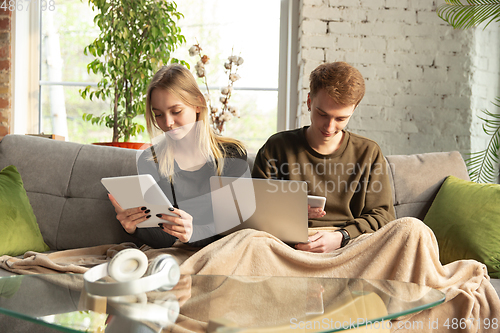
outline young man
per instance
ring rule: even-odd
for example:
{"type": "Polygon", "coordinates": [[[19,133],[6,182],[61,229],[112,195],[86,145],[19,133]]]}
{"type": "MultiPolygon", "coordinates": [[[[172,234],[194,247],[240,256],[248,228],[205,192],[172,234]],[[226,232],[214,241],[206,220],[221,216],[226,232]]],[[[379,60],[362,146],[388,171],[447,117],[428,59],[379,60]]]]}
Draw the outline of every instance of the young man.
{"type": "Polygon", "coordinates": [[[365,91],[364,79],[358,70],[344,62],[320,64],[310,75],[310,89],[307,102],[312,124],[299,129],[281,132],[271,136],[256,156],[252,176],[258,178],[268,178],[306,181],[308,186],[308,194],[326,197],[325,210],[308,207],[309,227],[339,227],[337,231],[327,231],[321,230],[309,237],[309,243],[295,245],[298,250],[317,252],[330,252],[344,246],[352,239],[362,234],[374,232],[395,218],[390,181],[385,160],[377,143],[371,140],[349,132],[345,129],[353,113],[363,98],[365,91]]]}

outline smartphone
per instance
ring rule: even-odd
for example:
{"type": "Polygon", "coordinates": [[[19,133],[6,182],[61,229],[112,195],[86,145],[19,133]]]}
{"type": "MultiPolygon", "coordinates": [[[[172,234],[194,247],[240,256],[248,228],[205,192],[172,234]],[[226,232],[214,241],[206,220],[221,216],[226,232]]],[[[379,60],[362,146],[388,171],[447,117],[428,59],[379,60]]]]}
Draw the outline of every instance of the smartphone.
{"type": "Polygon", "coordinates": [[[326,197],[316,196],[308,195],[308,205],[310,205],[312,209],[313,208],[321,208],[324,210],[326,202],[326,197]]]}

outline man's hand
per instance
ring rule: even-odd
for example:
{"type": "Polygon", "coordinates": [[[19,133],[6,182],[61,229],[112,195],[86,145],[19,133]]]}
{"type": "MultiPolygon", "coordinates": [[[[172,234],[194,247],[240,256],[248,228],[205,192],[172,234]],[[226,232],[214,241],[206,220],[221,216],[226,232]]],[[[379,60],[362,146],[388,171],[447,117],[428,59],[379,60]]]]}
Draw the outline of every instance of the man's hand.
{"type": "Polygon", "coordinates": [[[327,214],[326,213],[322,208],[312,208],[309,204],[308,206],[308,219],[320,218],[327,214]]]}
{"type": "Polygon", "coordinates": [[[341,233],[337,231],[333,232],[329,231],[318,231],[317,233],[309,237],[309,243],[299,243],[294,247],[298,250],[320,253],[327,253],[332,252],[340,247],[343,237],[341,233]]]}

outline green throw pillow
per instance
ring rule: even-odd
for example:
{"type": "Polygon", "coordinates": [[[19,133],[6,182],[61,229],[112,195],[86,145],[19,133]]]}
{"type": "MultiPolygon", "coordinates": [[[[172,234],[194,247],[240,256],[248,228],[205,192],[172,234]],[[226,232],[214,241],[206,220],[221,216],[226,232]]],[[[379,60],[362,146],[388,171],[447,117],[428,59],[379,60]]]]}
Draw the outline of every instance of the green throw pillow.
{"type": "Polygon", "coordinates": [[[439,245],[440,259],[443,264],[462,259],[474,259],[483,263],[487,266],[489,275],[495,278],[500,278],[500,184],[482,184],[463,180],[450,175],[444,182],[424,219],[424,223],[432,229],[436,236],[439,245]]]}
{"type": "Polygon", "coordinates": [[[20,175],[15,166],[10,165],[0,172],[0,255],[6,255],[17,256],[23,254],[27,251],[33,251],[42,252],[50,250],[44,242],[41,234],[34,214],[28,198],[20,175]]]}

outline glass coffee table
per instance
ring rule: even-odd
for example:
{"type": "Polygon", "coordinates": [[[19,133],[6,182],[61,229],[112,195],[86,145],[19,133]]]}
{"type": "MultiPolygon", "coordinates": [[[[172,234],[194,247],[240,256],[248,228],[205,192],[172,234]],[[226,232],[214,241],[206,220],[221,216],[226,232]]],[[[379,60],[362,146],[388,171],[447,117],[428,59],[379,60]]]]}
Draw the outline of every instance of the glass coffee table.
{"type": "MultiPolygon", "coordinates": [[[[108,298],[88,294],[84,289],[82,275],[72,274],[54,275],[27,275],[0,278],[0,313],[36,324],[48,326],[64,332],[194,332],[333,332],[350,330],[357,332],[367,329],[371,332],[389,332],[392,325],[391,319],[433,307],[443,302],[446,296],[440,291],[411,283],[377,280],[328,278],[212,276],[204,275],[182,276],[176,287],[169,291],[154,291],[139,295],[108,298]]],[[[0,323],[0,332],[7,328],[2,327],[3,319],[0,323]]],[[[15,332],[15,327],[9,327],[9,332],[15,332]]]]}

